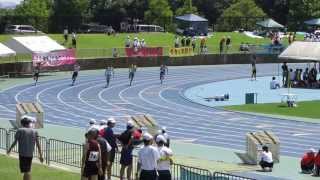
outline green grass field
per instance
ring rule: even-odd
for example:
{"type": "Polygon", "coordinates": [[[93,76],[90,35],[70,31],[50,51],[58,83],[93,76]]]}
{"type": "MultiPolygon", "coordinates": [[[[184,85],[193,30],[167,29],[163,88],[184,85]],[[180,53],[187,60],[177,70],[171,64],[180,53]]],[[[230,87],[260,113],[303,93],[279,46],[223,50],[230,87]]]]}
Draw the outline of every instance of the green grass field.
{"type": "MultiPolygon", "coordinates": [[[[32,179],[35,180],[79,180],[80,178],[80,174],[73,173],[60,170],[37,164],[33,164],[32,167],[32,179]]],[[[19,169],[19,164],[17,159],[12,158],[2,155],[0,155],[0,179],[7,180],[18,180],[22,179],[22,176],[19,169]]]]}
{"type": "Polygon", "coordinates": [[[224,108],[228,110],[239,111],[250,112],[267,114],[276,115],[288,116],[299,117],[305,118],[320,119],[320,113],[319,109],[320,105],[320,101],[306,101],[304,102],[298,102],[298,107],[294,108],[288,108],[285,103],[281,104],[280,103],[260,104],[245,105],[233,106],[228,106],[224,108]]]}
{"type": "MultiPolygon", "coordinates": [[[[134,37],[138,37],[140,39],[144,39],[148,46],[153,47],[164,47],[164,55],[168,55],[169,49],[174,46],[175,35],[171,33],[139,33],[135,34],[129,33],[121,33],[114,36],[108,36],[105,34],[78,34],[77,47],[77,57],[80,58],[90,59],[91,58],[99,58],[112,57],[112,48],[117,48],[119,56],[125,56],[124,46],[126,37],[130,36],[132,40],[134,37]]],[[[249,37],[241,33],[231,32],[215,32],[212,37],[207,39],[207,44],[208,52],[214,54],[219,52],[219,42],[222,37],[230,36],[232,40],[232,45],[228,52],[229,53],[239,53],[239,48],[241,43],[247,43],[257,45],[267,45],[271,43],[271,40],[268,38],[258,39],[249,37]]],[[[6,63],[16,61],[31,61],[31,55],[23,55],[19,54],[16,58],[12,57],[6,58],[1,58],[0,63],[6,63]]],[[[63,44],[64,40],[62,34],[49,34],[50,37],[58,42],[58,43],[63,44]]],[[[0,35],[0,42],[5,42],[9,40],[13,35],[0,35]]],[[[199,38],[197,41],[196,52],[199,52],[199,46],[200,42],[199,38]]],[[[71,47],[70,40],[64,47],[71,47]]],[[[283,39],[283,44],[287,46],[287,39],[283,39]]],[[[300,40],[304,37],[298,35],[297,39],[300,40]]]]}

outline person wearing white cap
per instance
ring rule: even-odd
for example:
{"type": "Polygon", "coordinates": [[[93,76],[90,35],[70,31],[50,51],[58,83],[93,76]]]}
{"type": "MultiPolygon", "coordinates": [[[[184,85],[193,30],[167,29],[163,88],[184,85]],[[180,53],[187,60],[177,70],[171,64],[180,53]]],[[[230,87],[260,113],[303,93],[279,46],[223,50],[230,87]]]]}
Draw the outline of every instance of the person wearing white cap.
{"type": "Polygon", "coordinates": [[[134,124],[132,121],[128,121],[127,123],[127,127],[126,129],[118,138],[122,145],[122,147],[120,161],[121,166],[120,171],[120,179],[123,180],[125,171],[127,168],[127,179],[130,180],[131,180],[132,165],[133,161],[133,157],[132,152],[134,147],[132,143],[132,135],[134,131],[134,124]]]}
{"type": "Polygon", "coordinates": [[[98,126],[96,120],[94,119],[90,119],[89,123],[89,127],[87,128],[87,132],[89,132],[91,128],[92,130],[93,128],[99,130],[100,128],[99,124],[98,126]]]}
{"type": "Polygon", "coordinates": [[[170,140],[169,136],[167,132],[167,128],[166,127],[162,127],[159,134],[163,135],[166,140],[165,145],[167,147],[171,146],[170,145],[170,140]]]}
{"type": "Polygon", "coordinates": [[[112,167],[114,162],[115,156],[116,151],[118,151],[118,149],[116,141],[117,135],[114,134],[113,128],[114,128],[116,124],[116,120],[112,117],[110,117],[107,121],[107,127],[104,128],[104,133],[102,137],[106,140],[111,147],[111,151],[109,152],[109,156],[108,160],[109,162],[107,165],[107,179],[109,180],[111,179],[111,175],[112,167]]]}
{"type": "Polygon", "coordinates": [[[156,139],[156,142],[158,146],[158,150],[160,155],[160,157],[157,168],[159,175],[158,180],[171,180],[171,176],[170,167],[172,163],[172,159],[171,158],[173,154],[172,150],[165,146],[166,142],[166,138],[162,135],[158,135],[156,139]]]}
{"type": "Polygon", "coordinates": [[[128,48],[130,48],[131,44],[130,36],[127,36],[125,43],[125,47],[128,48]]]}
{"type": "Polygon", "coordinates": [[[159,152],[156,147],[152,146],[152,142],[153,138],[149,133],[145,133],[143,136],[144,147],[138,152],[138,173],[140,170],[140,175],[139,180],[156,180],[158,175],[157,169],[157,165],[159,158],[160,160],[160,156],[159,152]]]}
{"type": "Polygon", "coordinates": [[[19,160],[20,170],[22,174],[23,172],[23,178],[24,180],[28,180],[32,179],[30,174],[32,162],[34,151],[35,145],[36,145],[39,155],[39,159],[41,163],[43,162],[43,158],[40,144],[39,139],[38,132],[34,129],[30,128],[30,123],[32,122],[32,118],[28,116],[23,116],[21,119],[21,123],[22,127],[18,129],[16,133],[15,134],[14,141],[8,150],[7,153],[9,155],[11,151],[16,145],[18,143],[19,160]]]}
{"type": "Polygon", "coordinates": [[[300,166],[301,164],[301,169],[302,173],[309,174],[311,174],[313,170],[315,161],[315,153],[316,153],[315,149],[312,148],[310,149],[305,153],[301,159],[300,166]]]}

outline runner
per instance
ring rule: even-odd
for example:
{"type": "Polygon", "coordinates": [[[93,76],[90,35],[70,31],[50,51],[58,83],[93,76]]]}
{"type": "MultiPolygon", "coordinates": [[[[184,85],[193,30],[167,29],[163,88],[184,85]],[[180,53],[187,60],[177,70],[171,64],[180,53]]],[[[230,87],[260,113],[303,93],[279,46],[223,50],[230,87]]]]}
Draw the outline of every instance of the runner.
{"type": "Polygon", "coordinates": [[[74,68],[72,78],[72,86],[74,86],[74,84],[77,78],[78,74],[80,70],[80,66],[76,63],[74,66],[74,68]]]}
{"type": "Polygon", "coordinates": [[[160,80],[162,85],[163,83],[163,82],[165,74],[168,74],[168,69],[166,65],[162,64],[160,68],[160,80]]]}
{"type": "Polygon", "coordinates": [[[135,73],[137,69],[137,66],[132,64],[131,65],[129,68],[129,72],[130,86],[132,85],[132,82],[134,78],[135,73]]]}
{"type": "Polygon", "coordinates": [[[39,77],[40,69],[40,65],[42,64],[38,63],[37,64],[34,68],[34,73],[33,78],[35,82],[34,86],[35,85],[36,87],[39,77]]]}
{"type": "Polygon", "coordinates": [[[106,84],[105,88],[108,88],[109,86],[111,77],[114,77],[114,68],[112,66],[108,66],[105,71],[105,75],[107,84],[106,84]]]}

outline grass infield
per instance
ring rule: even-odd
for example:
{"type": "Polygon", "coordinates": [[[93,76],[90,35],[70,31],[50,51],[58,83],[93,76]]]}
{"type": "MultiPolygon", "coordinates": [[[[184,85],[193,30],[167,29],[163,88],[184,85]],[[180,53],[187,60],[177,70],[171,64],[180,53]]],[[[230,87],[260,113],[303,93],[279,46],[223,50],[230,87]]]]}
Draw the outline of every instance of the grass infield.
{"type": "MultiPolygon", "coordinates": [[[[80,179],[80,174],[73,173],[48,167],[46,166],[33,163],[32,166],[32,172],[31,170],[32,178],[34,180],[76,180],[80,179]]],[[[15,180],[22,179],[22,174],[20,173],[18,160],[4,155],[0,155],[0,175],[1,175],[0,179],[7,180],[15,180]]]]}
{"type": "MultiPolygon", "coordinates": [[[[250,112],[268,114],[275,115],[288,116],[305,118],[320,119],[320,113],[319,109],[320,105],[320,101],[305,101],[303,102],[298,102],[298,107],[292,108],[287,107],[287,105],[283,103],[258,104],[243,105],[235,106],[228,106],[224,109],[236,111],[250,112]]],[[[320,120],[316,122],[320,122],[320,120]]]]}

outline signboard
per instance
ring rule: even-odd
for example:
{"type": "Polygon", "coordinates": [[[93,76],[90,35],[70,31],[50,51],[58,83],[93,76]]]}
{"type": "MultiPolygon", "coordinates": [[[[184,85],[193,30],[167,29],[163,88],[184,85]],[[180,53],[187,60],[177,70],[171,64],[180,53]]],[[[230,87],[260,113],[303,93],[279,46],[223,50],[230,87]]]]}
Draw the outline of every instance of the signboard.
{"type": "Polygon", "coordinates": [[[169,56],[172,57],[187,56],[192,56],[194,55],[193,50],[193,48],[191,47],[184,47],[182,48],[171,48],[169,52],[169,56]]]}
{"type": "Polygon", "coordinates": [[[55,67],[65,65],[71,65],[75,64],[76,60],[75,51],[74,49],[67,49],[65,50],[56,51],[45,53],[33,53],[32,57],[33,61],[33,66],[36,66],[39,62],[41,67],[55,67]]]}
{"type": "Polygon", "coordinates": [[[150,47],[146,48],[125,48],[127,57],[153,57],[162,56],[163,54],[163,48],[161,47],[150,47]]]}

